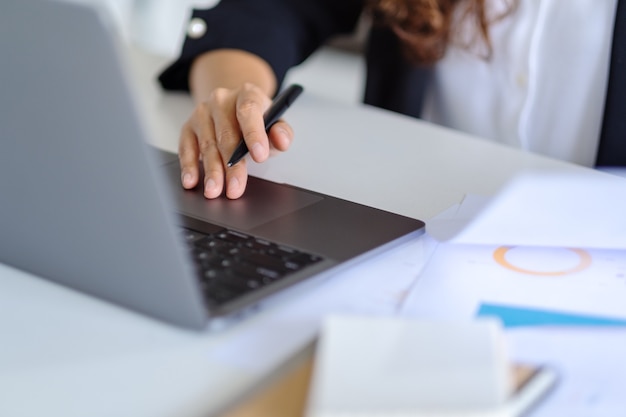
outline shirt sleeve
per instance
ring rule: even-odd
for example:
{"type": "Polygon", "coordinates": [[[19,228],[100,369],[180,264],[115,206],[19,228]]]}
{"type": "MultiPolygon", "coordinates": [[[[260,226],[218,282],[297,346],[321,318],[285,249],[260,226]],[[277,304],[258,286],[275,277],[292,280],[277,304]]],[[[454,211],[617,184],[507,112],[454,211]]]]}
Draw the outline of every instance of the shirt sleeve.
{"type": "Polygon", "coordinates": [[[165,90],[189,90],[188,76],[191,65],[195,57],[207,51],[224,48],[244,50],[263,58],[272,67],[280,86],[288,69],[302,62],[331,36],[338,34],[351,32],[355,27],[363,8],[364,0],[221,0],[215,7],[208,9],[193,9],[190,21],[200,25],[200,31],[188,31],[179,57],[159,75],[159,81],[165,90]]]}

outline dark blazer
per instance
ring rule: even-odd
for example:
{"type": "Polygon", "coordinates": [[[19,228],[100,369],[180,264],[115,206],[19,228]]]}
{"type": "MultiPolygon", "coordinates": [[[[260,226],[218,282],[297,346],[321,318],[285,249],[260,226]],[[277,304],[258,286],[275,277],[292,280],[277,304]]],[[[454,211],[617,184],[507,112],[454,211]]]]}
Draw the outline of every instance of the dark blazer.
{"type": "MultiPolygon", "coordinates": [[[[299,64],[332,36],[353,31],[363,10],[364,0],[223,0],[212,9],[193,10],[192,18],[200,18],[206,23],[207,31],[203,36],[186,38],[179,58],[161,73],[159,80],[165,89],[188,90],[188,73],[192,60],[202,52],[219,48],[232,48],[246,50],[264,58],[272,67],[280,84],[289,68],[299,64]]],[[[416,117],[420,117],[425,90],[431,75],[431,69],[409,64],[402,56],[398,39],[390,30],[376,27],[370,31],[366,51],[367,77],[363,101],[368,104],[416,117]]],[[[626,166],[626,0],[618,0],[611,55],[609,78],[599,147],[596,162],[596,166],[626,166]]]]}

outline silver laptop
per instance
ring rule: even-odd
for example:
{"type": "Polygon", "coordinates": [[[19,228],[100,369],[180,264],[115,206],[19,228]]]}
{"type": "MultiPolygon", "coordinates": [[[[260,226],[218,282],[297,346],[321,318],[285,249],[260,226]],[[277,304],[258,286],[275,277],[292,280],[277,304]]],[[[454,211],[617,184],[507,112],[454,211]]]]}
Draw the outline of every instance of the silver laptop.
{"type": "Polygon", "coordinates": [[[251,178],[244,198],[205,200],[200,190],[182,190],[177,158],[149,147],[116,47],[115,39],[106,20],[93,8],[49,0],[2,0],[0,16],[0,261],[53,281],[177,325],[198,329],[226,324],[303,285],[373,253],[422,232],[423,222],[287,185],[251,178]]]}

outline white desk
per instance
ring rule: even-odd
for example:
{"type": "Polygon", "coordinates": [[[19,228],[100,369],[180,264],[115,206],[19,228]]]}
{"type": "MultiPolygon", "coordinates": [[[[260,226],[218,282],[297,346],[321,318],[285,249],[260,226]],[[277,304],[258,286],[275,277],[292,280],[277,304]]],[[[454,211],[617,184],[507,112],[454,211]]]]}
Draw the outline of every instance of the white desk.
{"type": "MultiPolygon", "coordinates": [[[[316,316],[281,317],[280,308],[264,312],[221,334],[198,334],[180,330],[0,265],[0,416],[90,416],[117,417],[200,416],[213,415],[251,389],[286,357],[302,348],[314,333],[316,316]],[[256,360],[254,355],[274,347],[260,343],[258,326],[270,322],[276,327],[262,330],[287,335],[280,344],[279,355],[267,361],[256,360]],[[250,363],[240,360],[250,356],[250,363]]],[[[465,193],[492,194],[511,176],[522,169],[584,170],[571,165],[516,151],[403,117],[370,108],[356,108],[330,103],[305,94],[287,115],[297,134],[292,150],[261,166],[250,166],[253,174],[273,180],[282,181],[426,220],[461,199],[465,193]]],[[[132,57],[135,78],[155,144],[170,150],[176,150],[178,130],[192,109],[188,96],[161,92],[154,81],[154,75],[163,65],[163,61],[135,52],[132,57]]],[[[421,252],[411,253],[413,263],[419,264],[421,252]]],[[[590,171],[588,175],[604,175],[590,171]]]]}

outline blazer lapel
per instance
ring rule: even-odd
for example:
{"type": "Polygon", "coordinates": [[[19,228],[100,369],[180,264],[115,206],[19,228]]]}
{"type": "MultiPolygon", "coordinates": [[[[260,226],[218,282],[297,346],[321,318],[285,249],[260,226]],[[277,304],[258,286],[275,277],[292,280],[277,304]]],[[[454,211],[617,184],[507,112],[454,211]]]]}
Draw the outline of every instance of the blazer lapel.
{"type": "Polygon", "coordinates": [[[610,67],[602,128],[596,161],[596,166],[626,166],[626,0],[618,0],[614,26],[613,39],[610,62],[610,67]]]}

